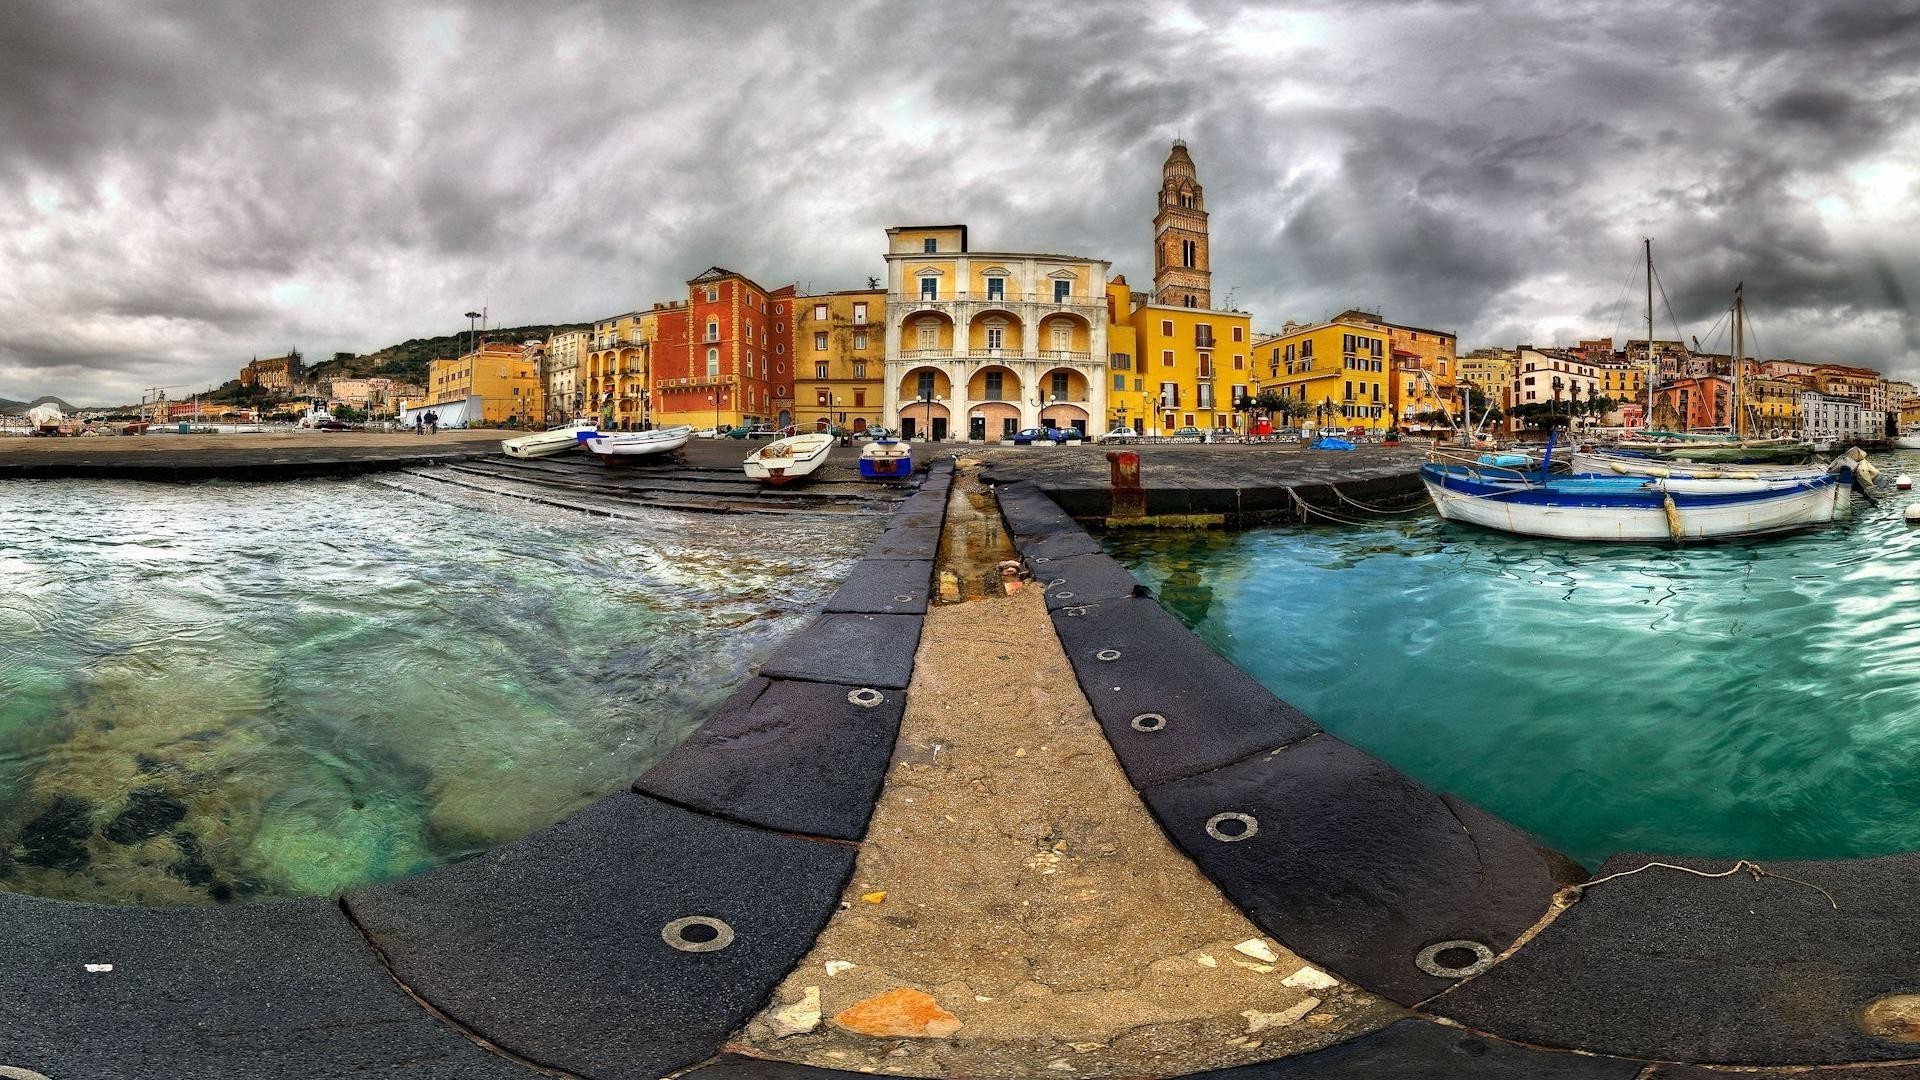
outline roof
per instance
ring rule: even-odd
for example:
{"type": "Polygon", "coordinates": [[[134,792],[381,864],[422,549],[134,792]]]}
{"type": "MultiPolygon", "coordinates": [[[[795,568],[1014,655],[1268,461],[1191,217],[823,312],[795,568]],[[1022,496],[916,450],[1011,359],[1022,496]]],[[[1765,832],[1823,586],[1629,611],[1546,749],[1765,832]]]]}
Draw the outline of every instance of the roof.
{"type": "Polygon", "coordinates": [[[1453,332],[1395,323],[1384,319],[1379,313],[1369,312],[1358,309],[1349,309],[1334,318],[1333,322],[1345,319],[1357,319],[1376,323],[1394,329],[1430,334],[1457,339],[1457,335],[1453,332]]]}

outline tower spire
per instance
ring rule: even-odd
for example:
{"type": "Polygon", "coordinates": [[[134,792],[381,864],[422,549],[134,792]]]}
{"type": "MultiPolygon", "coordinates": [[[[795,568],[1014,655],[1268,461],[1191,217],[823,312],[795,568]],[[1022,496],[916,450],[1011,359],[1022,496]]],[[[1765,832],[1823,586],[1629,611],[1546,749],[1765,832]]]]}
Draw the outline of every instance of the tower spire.
{"type": "Polygon", "coordinates": [[[1154,220],[1155,251],[1154,303],[1207,309],[1211,307],[1208,223],[1202,187],[1197,181],[1197,172],[1184,140],[1176,139],[1163,166],[1163,183],[1154,220]]]}

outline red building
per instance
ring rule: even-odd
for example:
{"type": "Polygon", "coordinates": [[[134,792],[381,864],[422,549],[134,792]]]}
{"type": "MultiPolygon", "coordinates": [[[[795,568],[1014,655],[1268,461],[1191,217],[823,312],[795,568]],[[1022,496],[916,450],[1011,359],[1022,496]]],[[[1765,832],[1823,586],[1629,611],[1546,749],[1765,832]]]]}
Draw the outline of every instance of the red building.
{"type": "Polygon", "coordinates": [[[689,280],[687,304],[658,310],[650,354],[653,419],[657,426],[771,424],[777,417],[777,400],[791,398],[790,358],[775,346],[785,336],[775,332],[775,322],[789,322],[783,301],[776,316],[775,297],[791,297],[792,286],[770,292],[741,274],[716,266],[689,280]]]}

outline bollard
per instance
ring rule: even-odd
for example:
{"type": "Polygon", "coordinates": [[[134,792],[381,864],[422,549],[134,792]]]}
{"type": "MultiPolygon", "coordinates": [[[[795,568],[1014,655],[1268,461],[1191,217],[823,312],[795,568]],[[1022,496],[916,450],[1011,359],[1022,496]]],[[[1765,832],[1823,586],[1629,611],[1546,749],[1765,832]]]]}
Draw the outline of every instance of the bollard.
{"type": "Polygon", "coordinates": [[[1110,465],[1110,508],[1109,519],[1137,519],[1145,516],[1145,492],[1140,480],[1140,459],[1136,451],[1108,451],[1105,456],[1110,465]]]}

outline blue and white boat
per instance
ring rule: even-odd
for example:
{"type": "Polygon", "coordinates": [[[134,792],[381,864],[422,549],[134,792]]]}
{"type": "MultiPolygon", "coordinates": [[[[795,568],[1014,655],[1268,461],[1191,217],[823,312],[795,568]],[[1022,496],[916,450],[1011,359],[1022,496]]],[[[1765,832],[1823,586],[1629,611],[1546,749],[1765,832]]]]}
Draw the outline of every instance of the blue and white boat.
{"type": "Polygon", "coordinates": [[[861,454],[859,465],[861,476],[871,479],[901,479],[911,474],[913,468],[910,446],[895,439],[876,439],[866,445],[861,454]]]}
{"type": "Polygon", "coordinates": [[[1422,480],[1441,518],[1521,535],[1570,540],[1654,542],[1748,537],[1798,530],[1830,523],[1848,512],[1853,464],[1844,458],[1817,475],[1735,478],[1579,474],[1555,476],[1549,471],[1551,453],[1538,470],[1473,461],[1428,463],[1422,467],[1422,480]]]}

